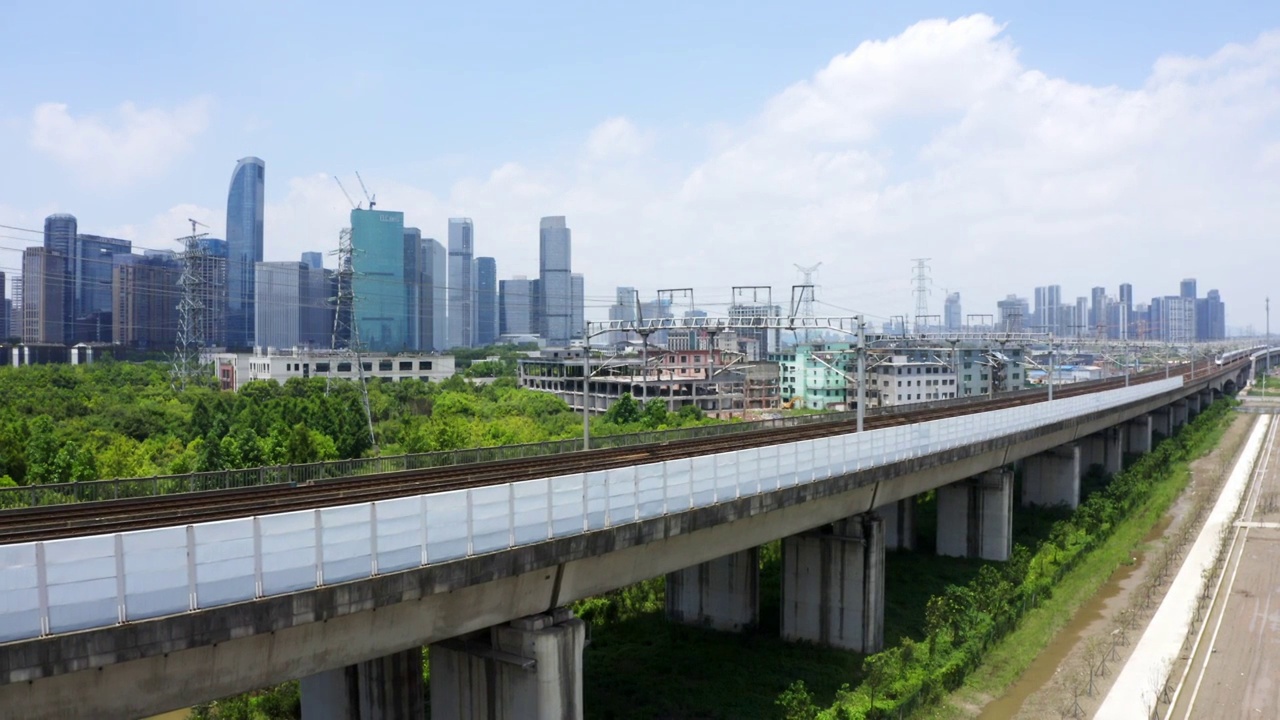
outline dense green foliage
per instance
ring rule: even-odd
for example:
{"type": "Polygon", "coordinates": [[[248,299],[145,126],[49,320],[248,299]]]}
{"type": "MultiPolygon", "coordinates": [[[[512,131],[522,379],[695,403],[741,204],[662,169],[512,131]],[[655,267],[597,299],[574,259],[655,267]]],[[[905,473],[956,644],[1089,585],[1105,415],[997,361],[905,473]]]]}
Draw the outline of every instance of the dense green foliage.
{"type": "Polygon", "coordinates": [[[1059,579],[1109,536],[1117,523],[1130,515],[1146,501],[1172,468],[1205,450],[1206,438],[1214,437],[1231,405],[1224,400],[1210,407],[1174,438],[1162,444],[1113,478],[1112,482],[1085,500],[1070,517],[1054,523],[1047,539],[1033,552],[1019,544],[1007,564],[982,566],[976,577],[965,585],[953,585],[929,599],[925,608],[926,634],[921,642],[905,637],[898,645],[864,659],[862,682],[854,689],[843,688],[830,708],[821,709],[810,691],[799,682],[779,696],[777,703],[789,720],[823,720],[894,717],[940,698],[943,693],[958,686],[995,641],[1014,628],[1023,614],[1046,599],[1059,579]]]}
{"type": "MultiPolygon", "coordinates": [[[[85,366],[51,365],[0,369],[0,487],[107,478],[126,478],[357,458],[373,452],[358,386],[319,378],[249,383],[235,394],[202,388],[174,391],[164,365],[105,362],[85,366]]],[[[581,417],[553,395],[518,388],[513,377],[501,377],[481,385],[456,376],[439,383],[370,381],[368,394],[381,454],[417,453],[546,441],[580,437],[581,417]]],[[[707,423],[696,410],[669,414],[661,403],[643,407],[626,397],[638,416],[593,418],[593,431],[603,435],[707,423]]]]}

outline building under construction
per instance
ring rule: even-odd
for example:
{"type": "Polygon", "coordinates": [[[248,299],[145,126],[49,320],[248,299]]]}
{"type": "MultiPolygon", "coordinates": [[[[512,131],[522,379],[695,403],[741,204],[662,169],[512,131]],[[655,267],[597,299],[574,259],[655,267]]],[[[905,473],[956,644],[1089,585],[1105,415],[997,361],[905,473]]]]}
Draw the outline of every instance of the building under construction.
{"type": "MultiPolygon", "coordinates": [[[[625,393],[645,402],[656,400],[665,402],[669,411],[677,411],[683,406],[694,405],[711,417],[739,417],[749,410],[767,410],[779,407],[779,373],[777,364],[766,362],[745,362],[740,354],[722,352],[718,349],[654,349],[646,353],[628,353],[600,361],[593,360],[586,404],[595,412],[603,412],[625,393]]],[[[555,394],[576,410],[583,409],[586,362],[582,348],[545,350],[539,357],[521,359],[519,363],[519,383],[523,387],[555,394]]]]}

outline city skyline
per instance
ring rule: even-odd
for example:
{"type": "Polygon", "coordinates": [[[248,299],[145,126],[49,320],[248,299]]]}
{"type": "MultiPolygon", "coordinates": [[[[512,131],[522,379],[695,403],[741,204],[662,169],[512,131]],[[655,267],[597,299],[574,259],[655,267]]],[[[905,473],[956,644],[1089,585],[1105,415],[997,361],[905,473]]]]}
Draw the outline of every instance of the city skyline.
{"type": "MultiPolygon", "coordinates": [[[[962,295],[966,307],[991,309],[1008,291],[1003,277],[1026,274],[1046,245],[1055,248],[1053,278],[1079,292],[1125,280],[1146,288],[1193,273],[1230,296],[1233,326],[1263,325],[1262,298],[1269,294],[1265,273],[1228,252],[1197,252],[1231,242],[1244,255],[1262,249],[1277,210],[1267,194],[1280,178],[1275,110],[1265,105],[1247,119],[1229,108],[1276,94],[1279,11],[1227,5],[1207,18],[1189,7],[1160,19],[1135,43],[1108,45],[1090,61],[1060,50],[1086,23],[1057,17],[1066,38],[1052,39],[1044,20],[1012,6],[969,18],[933,8],[927,14],[950,20],[922,20],[907,9],[878,10],[864,24],[832,5],[813,6],[821,35],[804,50],[795,23],[780,34],[774,68],[760,81],[736,72],[716,102],[696,102],[690,116],[670,121],[613,92],[557,130],[550,150],[523,129],[482,123],[453,138],[456,153],[392,128],[357,142],[315,143],[320,119],[277,111],[256,118],[208,77],[180,91],[165,84],[153,94],[125,81],[90,91],[43,71],[19,83],[7,119],[19,130],[3,141],[24,180],[1,185],[0,223],[30,229],[54,211],[73,212],[103,235],[131,239],[138,248],[170,247],[193,216],[221,238],[218,190],[230,159],[252,153],[272,164],[275,183],[267,187],[265,260],[296,260],[303,251],[329,251],[350,209],[326,172],[360,169],[370,190],[436,238],[450,217],[472,216],[486,238],[477,251],[500,260],[499,279],[533,271],[537,258],[526,228],[549,212],[573,218],[575,269],[587,274],[587,316],[603,320],[613,286],[688,286],[723,304],[735,282],[755,282],[782,290],[798,280],[786,267],[823,261],[819,310],[850,309],[883,319],[911,308],[910,287],[900,268],[910,256],[933,256],[935,284],[962,295]],[[1040,129],[1065,122],[1075,129],[1069,137],[1043,135],[1040,129]],[[1252,84],[1232,86],[1227,78],[1242,72],[1252,84]],[[1196,38],[1181,31],[1195,20],[1196,38]],[[97,176],[118,170],[109,184],[97,176]]],[[[642,100],[671,110],[689,89],[645,86],[642,100]]],[[[5,240],[0,271],[18,274],[22,241],[5,240]]],[[[1083,13],[1114,20],[1113,34],[1137,18],[1096,4],[1083,13]]],[[[86,5],[67,31],[84,34],[97,10],[86,5]]],[[[548,131],[541,105],[528,114],[533,128],[548,131]]],[[[735,18],[762,33],[764,18],[735,18]]],[[[681,33],[673,42],[692,49],[697,38],[681,33]]],[[[159,51],[140,36],[139,56],[159,51]]],[[[605,47],[600,62],[618,62],[605,47]]]]}

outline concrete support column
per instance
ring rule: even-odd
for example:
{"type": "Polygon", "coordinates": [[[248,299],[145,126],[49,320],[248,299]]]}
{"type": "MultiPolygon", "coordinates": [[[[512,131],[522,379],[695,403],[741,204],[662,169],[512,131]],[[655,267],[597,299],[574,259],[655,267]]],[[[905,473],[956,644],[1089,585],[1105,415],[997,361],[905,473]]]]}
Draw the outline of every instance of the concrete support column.
{"type": "Polygon", "coordinates": [[[397,720],[403,718],[423,718],[425,713],[421,648],[414,648],[356,664],[300,679],[301,709],[303,720],[397,720]]]}
{"type": "Polygon", "coordinates": [[[823,529],[784,538],[782,542],[782,591],[781,636],[787,640],[802,640],[863,653],[879,652],[883,646],[884,590],[884,538],[883,521],[872,513],[845,519],[823,529]]]}
{"type": "Polygon", "coordinates": [[[583,716],[582,654],[586,638],[586,624],[563,607],[549,613],[530,616],[468,636],[430,646],[432,717],[436,720],[581,720],[583,716]]]}
{"type": "Polygon", "coordinates": [[[724,631],[740,631],[757,623],[759,614],[759,548],[752,548],[667,574],[665,595],[667,618],[674,622],[705,626],[724,631]]]}
{"type": "Polygon", "coordinates": [[[1172,410],[1170,406],[1167,406],[1154,410],[1150,414],[1153,431],[1159,433],[1164,437],[1171,437],[1174,431],[1172,410]]]}
{"type": "Polygon", "coordinates": [[[1172,429],[1175,430],[1182,427],[1188,422],[1190,412],[1188,400],[1180,400],[1174,402],[1170,407],[1172,429]]]}
{"type": "MultiPolygon", "coordinates": [[[[1041,506],[1064,505],[1072,509],[1078,508],[1080,497],[1080,480],[1082,475],[1081,446],[1072,442],[1026,458],[1023,467],[1022,506],[1041,506]]],[[[1099,445],[1098,450],[1105,452],[1105,448],[1099,445]]]]}
{"type": "Polygon", "coordinates": [[[1207,388],[1199,393],[1199,399],[1202,412],[1207,409],[1216,399],[1214,391],[1209,388],[1207,388]]]}
{"type": "Polygon", "coordinates": [[[1193,418],[1202,412],[1201,401],[1201,397],[1198,392],[1187,397],[1185,400],[1188,412],[1188,419],[1193,418]]]}
{"type": "Polygon", "coordinates": [[[1133,419],[1126,424],[1126,433],[1128,441],[1128,452],[1135,454],[1146,454],[1152,450],[1152,438],[1154,427],[1152,415],[1148,414],[1133,419]]]}
{"type": "Polygon", "coordinates": [[[974,557],[991,560],[1003,561],[1008,559],[1012,548],[1012,531],[1013,473],[1007,469],[1001,468],[984,473],[977,477],[938,488],[938,519],[936,551],[938,555],[960,557],[974,557]]]}
{"type": "Polygon", "coordinates": [[[1105,440],[1101,433],[1096,433],[1079,439],[1078,443],[1079,449],[1081,477],[1086,474],[1093,465],[1104,466],[1106,449],[1105,440]]]}
{"type": "Polygon", "coordinates": [[[1103,470],[1108,475],[1115,475],[1123,469],[1124,446],[1125,433],[1121,427],[1110,427],[1098,433],[1103,439],[1103,470]]]}
{"type": "Polygon", "coordinates": [[[883,519],[884,533],[884,542],[886,550],[914,550],[916,545],[916,497],[912,496],[875,509],[875,513],[883,519]]]}

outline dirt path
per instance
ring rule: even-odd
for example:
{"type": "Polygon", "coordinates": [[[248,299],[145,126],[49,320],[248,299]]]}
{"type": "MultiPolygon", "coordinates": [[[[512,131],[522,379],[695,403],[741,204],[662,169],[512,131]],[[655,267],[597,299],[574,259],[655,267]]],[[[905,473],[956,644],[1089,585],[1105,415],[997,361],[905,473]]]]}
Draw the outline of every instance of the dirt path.
{"type": "MultiPolygon", "coordinates": [[[[1142,591],[1148,572],[1148,557],[1158,551],[1159,540],[1170,527],[1178,527],[1195,503],[1196,498],[1206,493],[1216,496],[1243,445],[1255,416],[1241,415],[1235,418],[1218,445],[1210,454],[1193,462],[1188,486],[1167,514],[1133,554],[1133,564],[1119,567],[1091,600],[1081,607],[1076,616],[1006,694],[1016,693],[1026,698],[1011,716],[1024,720],[1057,719],[1063,716],[1061,710],[1072,703],[1073,689],[1083,672],[1086,658],[1093,658],[1098,638],[1110,637],[1122,613],[1135,606],[1136,595],[1142,591]],[[1025,681],[1037,686],[1035,690],[1017,687],[1025,681]]],[[[1108,664],[1111,670],[1101,677],[1094,677],[1094,694],[1079,696],[1078,701],[1086,716],[1090,715],[1114,681],[1116,673],[1150,618],[1148,610],[1128,632],[1129,644],[1119,646],[1108,664]]],[[[1150,608],[1158,607],[1160,597],[1155,597],[1150,608]]]]}

